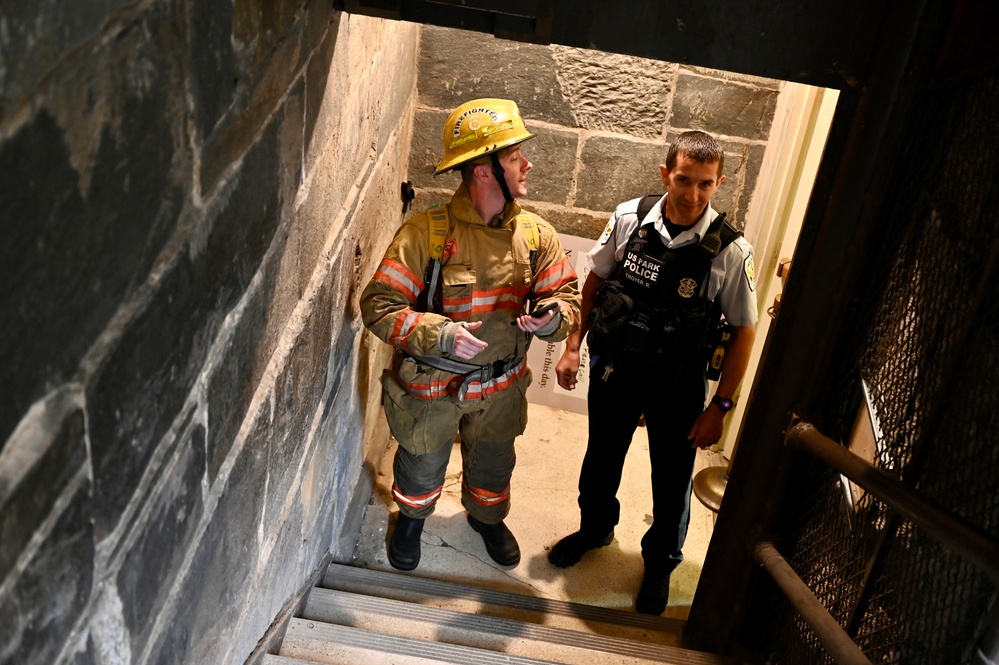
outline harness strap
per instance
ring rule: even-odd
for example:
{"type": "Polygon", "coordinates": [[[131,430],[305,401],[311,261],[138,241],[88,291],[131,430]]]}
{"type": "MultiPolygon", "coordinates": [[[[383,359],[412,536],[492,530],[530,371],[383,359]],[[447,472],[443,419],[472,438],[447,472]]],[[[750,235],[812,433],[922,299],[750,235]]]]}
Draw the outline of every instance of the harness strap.
{"type": "Polygon", "coordinates": [[[469,377],[473,380],[486,381],[500,376],[518,365],[524,358],[516,357],[496,361],[485,365],[479,365],[460,361],[445,357],[430,357],[411,354],[405,356],[420,364],[444,371],[469,377]]]}
{"type": "MultiPolygon", "coordinates": [[[[424,311],[434,311],[434,299],[439,288],[444,244],[450,227],[447,204],[428,210],[428,252],[429,258],[424,277],[424,290],[420,293],[419,302],[424,311]]],[[[540,244],[540,232],[533,216],[525,211],[518,215],[516,219],[529,248],[529,258],[532,277],[537,275],[537,260],[540,244]]]]}

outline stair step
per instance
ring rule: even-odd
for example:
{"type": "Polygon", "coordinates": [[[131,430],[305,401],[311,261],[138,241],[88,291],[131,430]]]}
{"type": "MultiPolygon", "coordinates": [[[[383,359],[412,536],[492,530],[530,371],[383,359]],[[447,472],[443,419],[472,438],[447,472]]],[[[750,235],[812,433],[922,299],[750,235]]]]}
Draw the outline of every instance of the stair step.
{"type": "Polygon", "coordinates": [[[671,663],[677,665],[716,665],[727,661],[716,656],[656,644],[565,629],[508,619],[444,609],[429,605],[414,607],[412,603],[329,589],[316,588],[312,592],[302,615],[306,619],[349,626],[377,632],[488,649],[508,654],[549,659],[570,665],[590,665],[597,656],[601,662],[622,665],[649,665],[653,663],[671,663]]]}
{"type": "Polygon", "coordinates": [[[264,656],[261,662],[261,665],[318,665],[313,661],[309,661],[278,655],[269,654],[264,656]]]}
{"type": "Polygon", "coordinates": [[[291,619],[282,647],[282,653],[293,658],[307,659],[306,662],[324,665],[395,665],[403,661],[408,665],[434,665],[438,664],[467,665],[552,665],[553,661],[548,661],[463,646],[427,641],[394,635],[387,635],[355,628],[302,619],[291,619]]]}
{"type": "Polygon", "coordinates": [[[330,564],[322,582],[322,587],[420,604],[568,629],[677,647],[682,646],[682,633],[685,622],[679,620],[640,614],[633,612],[480,588],[418,577],[414,575],[360,568],[339,564],[330,564]]]}

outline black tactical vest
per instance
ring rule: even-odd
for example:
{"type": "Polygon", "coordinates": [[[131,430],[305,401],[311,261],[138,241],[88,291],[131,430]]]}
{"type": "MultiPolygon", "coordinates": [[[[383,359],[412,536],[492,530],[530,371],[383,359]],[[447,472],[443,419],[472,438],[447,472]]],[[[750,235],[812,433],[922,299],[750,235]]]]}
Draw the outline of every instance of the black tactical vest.
{"type": "Polygon", "coordinates": [[[605,357],[636,356],[651,362],[668,358],[673,362],[688,360],[693,364],[703,365],[709,352],[709,330],[716,325],[721,312],[704,295],[712,261],[720,251],[740,234],[726,224],[724,213],[714,220],[700,243],[669,249],[653,225],[640,226],[634,230],[626,246],[623,260],[614,275],[603,284],[596,295],[588,339],[591,354],[605,357]]]}

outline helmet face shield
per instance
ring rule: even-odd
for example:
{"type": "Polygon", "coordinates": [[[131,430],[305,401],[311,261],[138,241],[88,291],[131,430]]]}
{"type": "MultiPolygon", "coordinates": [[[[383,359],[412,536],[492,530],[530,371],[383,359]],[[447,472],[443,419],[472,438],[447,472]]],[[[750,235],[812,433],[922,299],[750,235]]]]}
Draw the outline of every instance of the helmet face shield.
{"type": "Polygon", "coordinates": [[[516,103],[510,100],[496,99],[477,99],[462,104],[450,114],[444,126],[443,137],[444,157],[434,171],[436,175],[480,159],[500,150],[510,147],[534,137],[526,128],[516,103]]]}

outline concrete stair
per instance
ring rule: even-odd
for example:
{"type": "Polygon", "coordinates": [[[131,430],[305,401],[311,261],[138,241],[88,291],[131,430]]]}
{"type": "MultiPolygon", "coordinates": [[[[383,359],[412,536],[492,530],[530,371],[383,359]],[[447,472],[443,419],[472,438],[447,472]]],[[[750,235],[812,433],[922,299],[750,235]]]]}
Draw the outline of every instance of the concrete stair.
{"type": "Polygon", "coordinates": [[[472,665],[557,663],[587,665],[598,663],[638,665],[665,663],[680,665],[730,665],[729,659],[681,648],[682,621],[420,578],[419,576],[332,564],[319,586],[312,590],[303,610],[289,624],[279,654],[265,656],[262,665],[383,665],[448,663],[472,665]]]}

